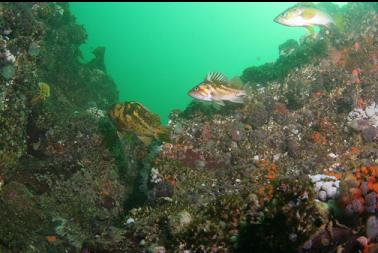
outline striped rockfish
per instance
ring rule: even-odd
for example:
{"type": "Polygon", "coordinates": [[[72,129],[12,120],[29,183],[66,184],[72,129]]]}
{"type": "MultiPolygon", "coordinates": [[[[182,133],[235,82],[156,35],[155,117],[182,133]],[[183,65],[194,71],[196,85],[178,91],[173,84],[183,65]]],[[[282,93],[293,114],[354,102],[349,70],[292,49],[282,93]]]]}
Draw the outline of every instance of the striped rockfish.
{"type": "Polygon", "coordinates": [[[244,103],[243,98],[246,94],[245,90],[232,87],[233,83],[226,78],[222,73],[216,72],[209,72],[206,76],[203,82],[202,82],[189,91],[188,95],[196,99],[203,101],[207,101],[216,103],[216,104],[224,106],[225,105],[224,101],[227,101],[235,103],[244,103]]]}

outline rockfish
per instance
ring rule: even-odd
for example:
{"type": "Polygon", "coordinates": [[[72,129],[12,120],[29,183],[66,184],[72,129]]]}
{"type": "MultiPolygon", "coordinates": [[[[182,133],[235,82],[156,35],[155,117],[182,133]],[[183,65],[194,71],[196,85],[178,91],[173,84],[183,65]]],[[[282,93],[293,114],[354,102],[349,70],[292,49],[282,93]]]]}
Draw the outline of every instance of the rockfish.
{"type": "Polygon", "coordinates": [[[325,12],[321,10],[315,8],[302,6],[296,6],[288,9],[283,12],[274,19],[274,21],[280,24],[288,26],[301,27],[307,27],[316,25],[317,26],[323,26],[328,27],[332,24],[336,24],[333,18],[325,12]]]}
{"type": "Polygon", "coordinates": [[[244,90],[231,87],[231,82],[227,80],[227,79],[222,73],[214,72],[209,72],[206,76],[203,82],[202,82],[189,91],[188,95],[196,99],[204,101],[215,102],[215,103],[224,106],[224,101],[228,101],[236,103],[243,103],[243,97],[247,94],[244,90]]]}
{"type": "Polygon", "coordinates": [[[146,107],[139,103],[131,101],[132,102],[125,102],[120,104],[116,104],[110,109],[109,113],[110,117],[116,125],[119,135],[121,135],[124,133],[132,133],[136,135],[145,145],[149,145],[154,139],[165,141],[169,141],[170,132],[169,128],[162,125],[159,116],[149,111],[146,107]]]}

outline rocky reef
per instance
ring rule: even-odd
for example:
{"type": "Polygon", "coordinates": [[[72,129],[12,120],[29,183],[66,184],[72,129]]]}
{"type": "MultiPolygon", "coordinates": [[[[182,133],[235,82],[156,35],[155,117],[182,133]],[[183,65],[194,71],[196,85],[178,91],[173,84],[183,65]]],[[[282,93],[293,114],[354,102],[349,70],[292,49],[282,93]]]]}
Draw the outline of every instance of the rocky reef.
{"type": "Polygon", "coordinates": [[[342,17],[343,27],[320,30],[316,37],[306,36],[298,42],[291,40],[280,45],[280,58],[273,63],[247,68],[240,77],[249,84],[245,104],[228,104],[220,110],[194,101],[183,111],[174,110],[170,117],[170,142],[160,142],[156,140],[146,147],[134,134],[120,137],[107,112],[113,104],[119,102],[116,86],[107,74],[104,62],[105,48],[100,47],[93,52],[95,58],[86,64],[81,63],[79,46],[86,40],[85,29],[77,24],[66,3],[1,3],[0,8],[1,16],[0,67],[0,202],[0,252],[147,252],[151,253],[176,252],[309,252],[378,253],[378,54],[378,9],[375,3],[349,3],[341,8],[330,3],[322,7],[342,17]]]}
{"type": "Polygon", "coordinates": [[[1,3],[0,8],[1,27],[0,126],[1,137],[0,154],[0,189],[1,215],[0,252],[79,252],[84,244],[96,245],[99,249],[120,239],[115,225],[123,213],[125,200],[132,188],[130,171],[135,171],[132,164],[134,157],[131,153],[126,154],[122,149],[127,149],[127,145],[122,146],[112,125],[106,115],[107,108],[118,100],[118,94],[115,84],[105,72],[101,50],[95,50],[95,59],[87,64],[80,63],[80,53],[79,46],[86,40],[86,33],[82,26],[77,25],[66,3],[1,3]]]}

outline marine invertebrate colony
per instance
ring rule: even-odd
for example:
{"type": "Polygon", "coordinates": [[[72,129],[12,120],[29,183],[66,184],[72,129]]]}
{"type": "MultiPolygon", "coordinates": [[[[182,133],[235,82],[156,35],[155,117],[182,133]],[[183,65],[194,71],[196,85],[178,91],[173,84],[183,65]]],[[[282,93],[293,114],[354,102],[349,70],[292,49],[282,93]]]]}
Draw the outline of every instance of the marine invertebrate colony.
{"type": "Polygon", "coordinates": [[[370,126],[377,128],[378,128],[378,104],[377,106],[375,102],[373,102],[364,109],[358,108],[356,108],[348,114],[347,120],[350,127],[357,131],[361,131],[369,127],[370,126]]]}
{"type": "Polygon", "coordinates": [[[34,96],[31,100],[31,102],[30,102],[32,106],[37,104],[37,103],[45,100],[50,97],[50,87],[47,83],[41,82],[38,83],[39,89],[38,95],[34,96]]]}
{"type": "Polygon", "coordinates": [[[336,194],[339,187],[339,180],[335,179],[337,177],[318,174],[318,175],[309,176],[314,185],[314,189],[318,196],[317,197],[319,200],[324,201],[334,198],[336,194]]]}

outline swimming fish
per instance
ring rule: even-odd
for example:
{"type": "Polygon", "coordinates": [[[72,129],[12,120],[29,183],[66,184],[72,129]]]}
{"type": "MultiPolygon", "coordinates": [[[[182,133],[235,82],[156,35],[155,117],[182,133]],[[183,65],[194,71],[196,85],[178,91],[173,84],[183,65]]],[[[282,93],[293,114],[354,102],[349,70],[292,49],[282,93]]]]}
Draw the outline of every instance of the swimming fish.
{"type": "Polygon", "coordinates": [[[333,18],[325,12],[319,9],[311,7],[303,6],[295,6],[286,10],[277,16],[274,20],[276,22],[283,25],[295,27],[301,27],[322,26],[328,27],[331,25],[336,23],[333,18]]]}
{"type": "Polygon", "coordinates": [[[170,133],[170,129],[162,125],[159,116],[155,114],[150,111],[144,106],[138,102],[130,101],[131,102],[126,102],[112,106],[109,112],[110,117],[116,125],[119,135],[121,135],[124,133],[132,133],[136,135],[145,145],[149,145],[154,139],[159,140],[165,141],[169,141],[170,133]]]}
{"type": "Polygon", "coordinates": [[[206,76],[203,82],[202,82],[189,91],[188,95],[194,98],[199,100],[206,101],[215,102],[216,104],[224,106],[224,101],[228,101],[236,103],[243,103],[243,97],[247,94],[244,90],[231,87],[232,83],[221,73],[217,72],[209,72],[206,76]]]}

